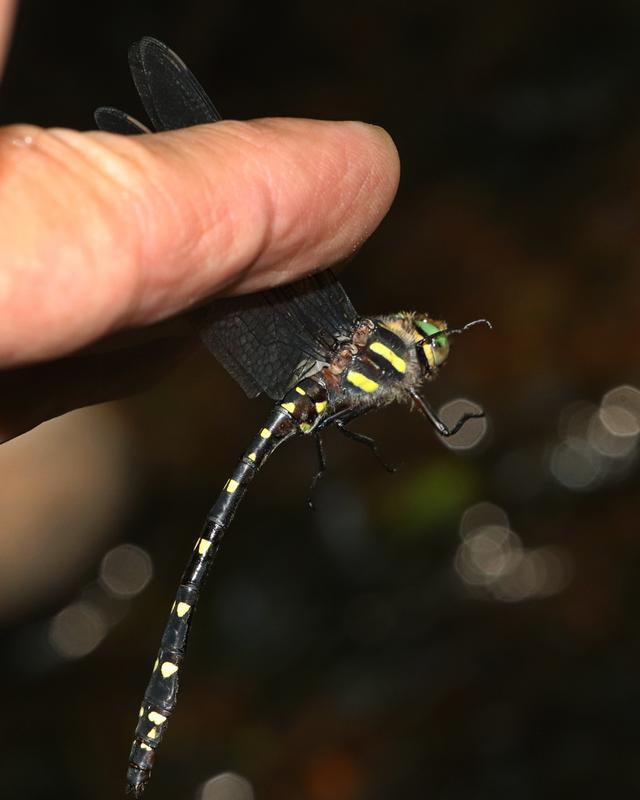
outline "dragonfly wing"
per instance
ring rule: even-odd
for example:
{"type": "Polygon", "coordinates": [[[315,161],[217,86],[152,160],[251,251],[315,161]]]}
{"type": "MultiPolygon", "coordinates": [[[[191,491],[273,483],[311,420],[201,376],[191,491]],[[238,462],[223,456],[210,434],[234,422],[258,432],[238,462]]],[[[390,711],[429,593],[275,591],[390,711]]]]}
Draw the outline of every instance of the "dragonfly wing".
{"type": "Polygon", "coordinates": [[[94,113],[94,118],[97,126],[100,130],[112,133],[127,135],[133,135],[147,133],[152,133],[147,127],[131,116],[120,110],[112,107],[99,107],[94,113]]]}
{"type": "Polygon", "coordinates": [[[174,130],[195,125],[219,121],[221,116],[200,84],[182,60],[165,45],[152,37],[145,37],[129,48],[129,66],[137,89],[146,111],[156,131],[174,130]]]}
{"type": "Polygon", "coordinates": [[[294,382],[315,363],[327,363],[332,349],[339,341],[350,337],[357,315],[341,285],[329,270],[296,282],[255,294],[216,300],[196,312],[196,321],[203,342],[251,398],[262,392],[278,400],[294,382]]]}

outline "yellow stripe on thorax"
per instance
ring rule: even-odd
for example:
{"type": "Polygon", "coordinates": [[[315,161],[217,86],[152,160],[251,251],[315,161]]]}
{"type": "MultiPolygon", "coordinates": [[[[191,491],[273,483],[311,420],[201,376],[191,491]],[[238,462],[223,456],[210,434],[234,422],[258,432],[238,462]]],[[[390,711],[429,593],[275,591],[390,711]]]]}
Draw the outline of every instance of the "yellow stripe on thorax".
{"type": "Polygon", "coordinates": [[[404,374],[407,366],[405,361],[388,347],[381,342],[377,341],[373,341],[369,346],[370,350],[375,353],[386,359],[397,372],[404,374]]]}
{"type": "Polygon", "coordinates": [[[369,393],[373,393],[379,388],[379,384],[361,373],[350,370],[347,374],[347,381],[363,391],[369,393]]]}

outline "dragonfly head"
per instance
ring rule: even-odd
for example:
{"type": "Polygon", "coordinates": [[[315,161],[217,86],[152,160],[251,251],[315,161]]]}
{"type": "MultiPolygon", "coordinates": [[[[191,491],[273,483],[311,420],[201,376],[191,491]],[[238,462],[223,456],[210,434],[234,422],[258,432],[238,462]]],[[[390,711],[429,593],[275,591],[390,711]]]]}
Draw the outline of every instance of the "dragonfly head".
{"type": "Polygon", "coordinates": [[[419,337],[415,345],[417,349],[419,358],[427,376],[436,373],[438,368],[445,363],[448,357],[450,348],[450,337],[457,335],[478,324],[484,324],[491,329],[491,323],[485,319],[480,319],[469,322],[461,328],[448,328],[444,321],[435,320],[427,316],[417,316],[412,320],[419,337]]]}
{"type": "Polygon", "coordinates": [[[435,320],[426,316],[422,317],[418,316],[412,320],[419,338],[416,344],[419,358],[427,374],[436,372],[438,368],[444,364],[448,357],[450,348],[448,336],[442,332],[448,330],[445,321],[435,320]]]}

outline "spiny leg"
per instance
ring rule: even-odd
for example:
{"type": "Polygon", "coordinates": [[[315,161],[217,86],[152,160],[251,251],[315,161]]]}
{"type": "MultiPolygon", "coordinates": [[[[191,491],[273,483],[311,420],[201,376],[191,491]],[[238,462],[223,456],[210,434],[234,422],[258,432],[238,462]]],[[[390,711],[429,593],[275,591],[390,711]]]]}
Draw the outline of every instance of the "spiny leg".
{"type": "Polygon", "coordinates": [[[352,420],[340,420],[336,421],[336,427],[344,436],[356,442],[364,445],[370,448],[380,463],[386,471],[392,474],[398,471],[398,467],[391,465],[385,460],[380,451],[378,444],[372,437],[350,430],[345,426],[352,420]]]}
{"type": "Polygon", "coordinates": [[[315,432],[314,437],[316,444],[319,468],[312,480],[307,503],[310,510],[315,511],[316,507],[314,501],[314,497],[318,481],[320,480],[326,471],[327,465],[321,437],[319,432],[315,432]]]}
{"type": "Polygon", "coordinates": [[[456,434],[470,419],[480,419],[485,417],[484,411],[472,412],[467,412],[462,415],[450,429],[440,418],[428,402],[415,392],[411,392],[411,395],[416,402],[420,411],[430,422],[439,434],[444,437],[450,437],[456,434]]]}

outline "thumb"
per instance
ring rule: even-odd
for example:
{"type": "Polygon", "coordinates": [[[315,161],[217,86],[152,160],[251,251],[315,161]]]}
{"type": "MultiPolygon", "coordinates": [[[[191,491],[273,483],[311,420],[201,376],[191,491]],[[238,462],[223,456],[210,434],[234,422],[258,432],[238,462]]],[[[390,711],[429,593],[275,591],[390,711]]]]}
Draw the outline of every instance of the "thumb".
{"type": "Polygon", "coordinates": [[[380,222],[395,194],[399,171],[396,151],[388,135],[379,128],[352,122],[324,122],[294,119],[268,119],[249,122],[229,121],[161,134],[125,137],[102,133],[14,126],[0,130],[0,190],[2,262],[0,266],[0,365],[6,366],[49,358],[73,351],[111,331],[158,321],[218,291],[253,291],[293,279],[320,266],[326,266],[352,253],[380,222]]]}

